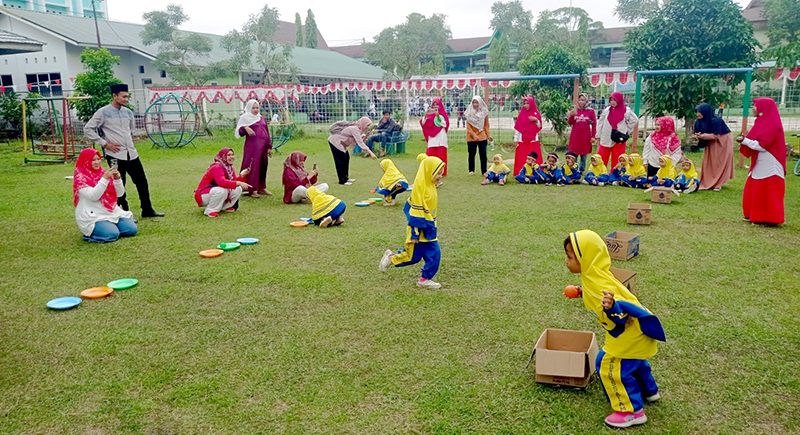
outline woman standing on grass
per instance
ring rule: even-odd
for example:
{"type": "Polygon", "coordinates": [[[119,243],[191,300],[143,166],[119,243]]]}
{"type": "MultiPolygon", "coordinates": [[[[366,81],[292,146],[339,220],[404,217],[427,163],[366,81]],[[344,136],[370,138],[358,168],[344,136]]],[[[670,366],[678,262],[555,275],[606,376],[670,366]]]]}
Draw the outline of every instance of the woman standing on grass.
{"type": "MultiPolygon", "coordinates": [[[[784,207],[786,163],[786,145],[784,132],[778,109],[774,100],[767,98],[754,99],[757,117],[753,127],[745,137],[739,136],[736,140],[741,144],[740,153],[745,157],[751,157],[750,172],[746,181],[743,193],[743,208],[744,218],[756,224],[776,225],[784,222],[784,207]]],[[[732,159],[728,159],[728,163],[732,163],[732,159]]]]}
{"type": "Polygon", "coordinates": [[[673,118],[668,116],[655,118],[655,130],[646,140],[644,145],[642,154],[643,160],[647,167],[647,176],[652,177],[656,175],[660,169],[660,158],[664,155],[668,155],[671,157],[672,165],[677,168],[683,158],[683,154],[681,148],[681,141],[675,131],[675,123],[673,118]]]}
{"type": "Polygon", "coordinates": [[[349,124],[345,121],[338,121],[331,126],[331,133],[328,139],[333,157],[338,178],[339,185],[351,185],[356,179],[349,179],[349,169],[350,155],[347,148],[353,148],[357,145],[366,153],[370,155],[372,159],[378,159],[373,151],[366,146],[363,135],[373,123],[369,117],[362,117],[354,123],[349,124]]]}
{"type": "Polygon", "coordinates": [[[568,124],[573,127],[570,134],[568,151],[572,151],[580,157],[579,170],[583,173],[586,165],[587,155],[591,154],[593,146],[595,142],[596,126],[596,115],[593,109],[587,108],[588,98],[587,94],[581,93],[578,98],[576,107],[568,113],[568,124]]]}
{"type": "Polygon", "coordinates": [[[427,109],[420,123],[427,144],[426,155],[437,157],[445,163],[443,175],[447,175],[447,160],[448,142],[447,133],[449,129],[449,118],[443,105],[441,98],[433,98],[430,108],[427,109]]]}
{"type": "Polygon", "coordinates": [[[488,114],[488,107],[481,97],[476,95],[474,96],[470,105],[465,111],[464,115],[466,118],[466,138],[468,146],[469,158],[468,164],[469,170],[469,175],[474,175],[475,167],[475,154],[479,153],[481,168],[481,174],[485,175],[487,171],[487,148],[488,142],[493,140],[490,134],[490,128],[488,114]]]}
{"type": "Polygon", "coordinates": [[[699,146],[704,147],[701,170],[700,185],[700,190],[711,190],[718,191],[734,177],[734,165],[733,161],[734,155],[733,135],[723,120],[713,114],[713,108],[707,103],[702,103],[696,107],[697,120],[695,121],[693,137],[699,140],[699,146]]]}
{"type": "Polygon", "coordinates": [[[517,118],[514,126],[515,132],[514,140],[516,143],[516,149],[514,163],[514,174],[518,174],[522,169],[526,162],[528,156],[531,152],[535,152],[537,156],[535,163],[542,165],[543,159],[538,135],[542,128],[542,118],[537,106],[535,100],[532,96],[526,96],[523,101],[523,105],[517,118]]]}
{"type": "Polygon", "coordinates": [[[609,161],[614,162],[618,161],[620,155],[625,154],[627,140],[632,133],[639,120],[637,116],[625,104],[624,98],[621,92],[613,92],[609,99],[609,106],[601,114],[598,123],[598,128],[595,136],[599,141],[598,152],[602,157],[604,162],[608,167],[609,161]]]}
{"type": "Polygon", "coordinates": [[[249,195],[253,198],[258,198],[262,195],[273,195],[266,189],[266,178],[269,158],[272,153],[272,143],[267,124],[260,112],[260,103],[255,100],[250,100],[246,103],[244,112],[239,118],[235,131],[235,138],[246,136],[244,147],[241,170],[250,169],[246,181],[250,186],[249,195]]]}

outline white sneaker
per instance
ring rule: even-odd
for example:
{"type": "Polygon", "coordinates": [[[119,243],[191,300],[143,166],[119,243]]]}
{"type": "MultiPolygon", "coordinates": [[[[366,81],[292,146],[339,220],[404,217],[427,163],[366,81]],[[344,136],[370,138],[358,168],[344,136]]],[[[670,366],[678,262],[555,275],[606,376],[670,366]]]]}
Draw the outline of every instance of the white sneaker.
{"type": "Polygon", "coordinates": [[[441,284],[434,281],[430,279],[425,279],[421,281],[417,281],[417,285],[418,287],[427,288],[437,289],[441,288],[441,284]]]}
{"type": "Polygon", "coordinates": [[[331,217],[330,216],[326,216],[320,223],[319,226],[322,228],[327,228],[332,222],[333,221],[331,217]]]}
{"type": "Polygon", "coordinates": [[[357,180],[355,179],[348,178],[348,179],[347,181],[352,183],[353,182],[357,180]]]}
{"type": "Polygon", "coordinates": [[[605,184],[605,182],[598,182],[597,185],[600,186],[604,186],[605,184]]]}
{"type": "Polygon", "coordinates": [[[618,181],[614,181],[613,183],[612,181],[612,185],[617,186],[619,186],[619,182],[618,181]]]}
{"type": "Polygon", "coordinates": [[[332,224],[336,225],[340,225],[343,224],[345,220],[344,220],[343,216],[341,216],[332,224]]]}
{"type": "Polygon", "coordinates": [[[343,184],[347,186],[354,184],[352,183],[354,182],[349,181],[348,181],[343,184]]]}
{"type": "Polygon", "coordinates": [[[586,185],[590,184],[586,179],[582,179],[584,180],[581,180],[581,183],[586,185]]]}
{"type": "Polygon", "coordinates": [[[649,402],[653,402],[657,401],[661,399],[660,392],[659,394],[658,392],[654,394],[645,398],[646,401],[649,402]]]}
{"type": "Polygon", "coordinates": [[[390,265],[392,264],[391,261],[391,256],[393,255],[393,251],[391,250],[386,250],[382,258],[379,263],[378,270],[381,272],[385,272],[390,265]]]}
{"type": "Polygon", "coordinates": [[[684,190],[685,193],[692,193],[698,190],[699,185],[697,183],[693,183],[692,185],[685,189],[684,190]]]}
{"type": "Polygon", "coordinates": [[[394,206],[396,204],[394,200],[390,201],[384,201],[383,204],[385,206],[394,206]]]}

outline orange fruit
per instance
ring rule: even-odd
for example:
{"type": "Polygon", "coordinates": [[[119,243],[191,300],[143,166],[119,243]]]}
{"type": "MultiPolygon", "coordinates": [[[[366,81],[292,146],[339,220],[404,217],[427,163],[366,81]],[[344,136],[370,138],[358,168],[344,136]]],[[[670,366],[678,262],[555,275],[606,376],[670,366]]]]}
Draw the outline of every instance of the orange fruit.
{"type": "Polygon", "coordinates": [[[571,298],[575,298],[580,297],[581,293],[580,289],[576,286],[572,285],[569,285],[565,287],[564,293],[566,297],[571,298]]]}

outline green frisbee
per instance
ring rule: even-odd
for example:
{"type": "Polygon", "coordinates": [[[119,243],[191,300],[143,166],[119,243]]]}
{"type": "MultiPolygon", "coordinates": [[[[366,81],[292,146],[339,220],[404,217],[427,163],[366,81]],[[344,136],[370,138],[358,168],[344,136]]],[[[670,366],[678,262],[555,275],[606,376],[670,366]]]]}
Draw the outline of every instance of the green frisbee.
{"type": "Polygon", "coordinates": [[[239,248],[241,244],[237,242],[231,242],[227,243],[223,243],[219,244],[217,248],[225,251],[229,251],[234,250],[239,248]]]}
{"type": "Polygon", "coordinates": [[[138,279],[132,278],[122,278],[124,279],[119,279],[108,283],[107,286],[115,290],[122,290],[129,289],[138,285],[138,279]]]}
{"type": "Polygon", "coordinates": [[[381,202],[383,198],[375,197],[373,198],[369,198],[369,200],[372,200],[376,202],[381,202]]]}

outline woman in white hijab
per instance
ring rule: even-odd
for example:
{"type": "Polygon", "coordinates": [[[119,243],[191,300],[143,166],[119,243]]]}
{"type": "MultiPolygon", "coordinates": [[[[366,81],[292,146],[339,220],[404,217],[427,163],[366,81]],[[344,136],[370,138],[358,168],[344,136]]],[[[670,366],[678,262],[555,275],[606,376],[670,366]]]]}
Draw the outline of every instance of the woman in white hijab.
{"type": "Polygon", "coordinates": [[[249,100],[245,105],[244,113],[240,116],[234,133],[237,138],[246,136],[244,147],[241,170],[251,169],[245,181],[252,187],[248,195],[256,199],[262,195],[271,195],[266,186],[266,178],[269,158],[272,153],[272,144],[266,120],[260,115],[260,103],[255,100],[249,100]]]}
{"type": "Polygon", "coordinates": [[[487,105],[481,97],[477,95],[473,97],[471,104],[467,108],[465,112],[467,133],[466,138],[469,154],[469,175],[474,175],[475,167],[475,156],[477,151],[480,150],[481,174],[486,174],[487,168],[487,147],[488,141],[493,141],[489,128],[489,114],[487,105]]]}

